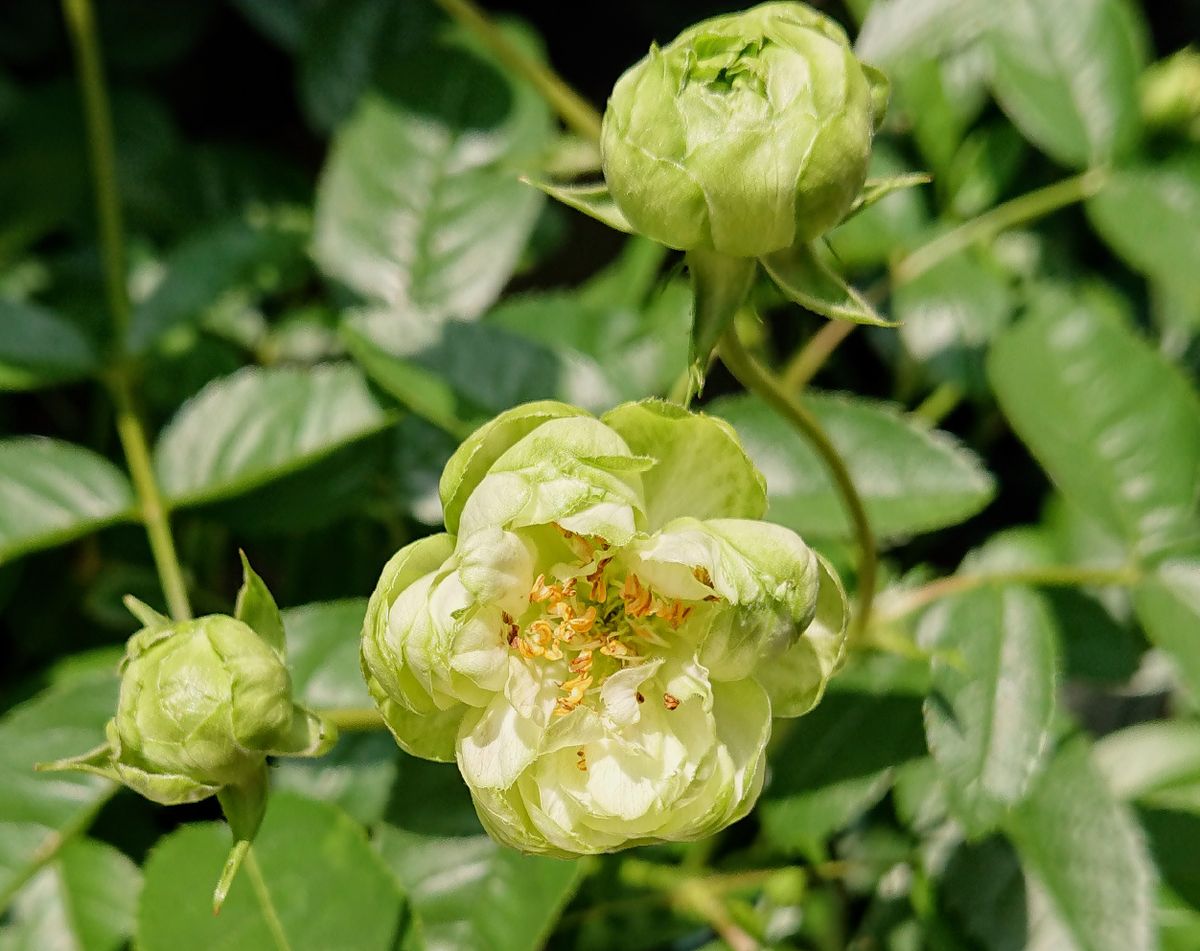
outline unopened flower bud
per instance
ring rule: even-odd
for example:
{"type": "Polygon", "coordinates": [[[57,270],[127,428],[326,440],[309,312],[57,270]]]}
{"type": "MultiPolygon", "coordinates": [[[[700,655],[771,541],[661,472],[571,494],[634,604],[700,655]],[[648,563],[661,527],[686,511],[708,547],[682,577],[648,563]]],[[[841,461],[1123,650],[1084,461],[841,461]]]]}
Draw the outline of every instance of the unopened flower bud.
{"type": "Polygon", "coordinates": [[[886,106],[887,84],[881,73],[857,60],[843,30],[831,19],[800,2],[769,2],[741,13],[715,17],[688,28],[666,47],[656,48],[618,79],[602,122],[603,173],[614,201],[635,230],[673,248],[712,250],[735,257],[754,258],[810,241],[830,229],[846,215],[864,183],[874,129],[886,106]]]}

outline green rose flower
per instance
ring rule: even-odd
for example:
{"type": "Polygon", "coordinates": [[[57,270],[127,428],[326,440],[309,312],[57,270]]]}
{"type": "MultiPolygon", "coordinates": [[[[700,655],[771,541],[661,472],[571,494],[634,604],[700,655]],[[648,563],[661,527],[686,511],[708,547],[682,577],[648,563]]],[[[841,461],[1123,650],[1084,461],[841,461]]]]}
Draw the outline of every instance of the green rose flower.
{"type": "Polygon", "coordinates": [[[836,578],[796,534],[760,520],[766,508],[765,485],[728,424],[660,401],[620,405],[599,420],[574,407],[546,401],[507,411],[469,437],[446,466],[440,489],[448,531],[402,548],[386,567],[367,611],[361,659],[369,688],[400,745],[417,756],[458,763],[485,826],[496,838],[525,851],[559,854],[597,853],[649,842],[689,840],[709,835],[749,812],[761,790],[771,717],[802,715],[818,701],[841,658],[847,610],[836,578]]]}
{"type": "Polygon", "coordinates": [[[740,13],[716,17],[691,27],[662,49],[655,47],[617,81],[604,116],[602,138],[603,175],[617,205],[636,231],[677,250],[705,249],[736,257],[755,258],[814,239],[836,225],[850,209],[865,180],[876,118],[886,100],[886,87],[878,73],[857,61],[844,31],[832,19],[799,2],[773,2],[740,13]]]}

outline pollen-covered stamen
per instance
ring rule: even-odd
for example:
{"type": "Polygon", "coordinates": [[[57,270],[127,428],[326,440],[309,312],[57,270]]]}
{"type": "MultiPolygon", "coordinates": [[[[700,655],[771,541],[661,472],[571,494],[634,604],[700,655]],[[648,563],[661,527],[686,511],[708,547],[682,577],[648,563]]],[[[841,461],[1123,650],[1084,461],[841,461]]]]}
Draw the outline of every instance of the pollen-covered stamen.
{"type": "Polygon", "coordinates": [[[678,629],[693,611],[692,606],[684,604],[677,599],[666,604],[657,604],[654,613],[665,621],[674,629],[678,629]]]}
{"type": "Polygon", "coordinates": [[[716,594],[711,576],[708,570],[703,566],[695,566],[693,569],[693,577],[703,585],[711,589],[714,589],[714,593],[706,596],[704,600],[710,602],[721,601],[720,597],[716,594]]]}
{"type": "Polygon", "coordinates": [[[584,578],[590,583],[590,597],[592,601],[602,604],[607,600],[607,583],[604,578],[604,571],[612,559],[607,557],[599,560],[595,569],[584,578]]]}
{"type": "Polygon", "coordinates": [[[579,748],[576,753],[577,760],[576,764],[576,768],[582,772],[588,772],[588,766],[585,748],[579,748]]]}
{"type": "MultiPolygon", "coordinates": [[[[582,566],[578,574],[561,581],[548,581],[543,573],[538,575],[527,596],[531,606],[542,605],[542,615],[526,624],[522,635],[521,625],[507,613],[503,614],[502,637],[526,659],[538,657],[552,662],[566,658],[571,677],[557,684],[562,694],[555,702],[554,716],[566,716],[585,702],[590,688],[606,679],[614,670],[643,661],[645,649],[669,647],[665,629],[678,630],[694,612],[694,603],[658,597],[632,572],[619,581],[607,581],[605,574],[614,558],[599,551],[592,541],[560,529],[564,537],[578,549],[582,566]]],[[[669,709],[675,709],[680,701],[666,693],[663,703],[669,709]]],[[[697,579],[706,584],[707,573],[701,567],[695,570],[697,579]]]]}
{"type": "Polygon", "coordinates": [[[645,617],[653,611],[653,600],[650,590],[643,586],[635,574],[631,573],[626,577],[621,596],[627,614],[635,618],[645,617]]]}
{"type": "Polygon", "coordinates": [[[503,629],[502,633],[509,647],[516,647],[520,634],[520,629],[511,614],[505,611],[502,614],[503,629]]]}

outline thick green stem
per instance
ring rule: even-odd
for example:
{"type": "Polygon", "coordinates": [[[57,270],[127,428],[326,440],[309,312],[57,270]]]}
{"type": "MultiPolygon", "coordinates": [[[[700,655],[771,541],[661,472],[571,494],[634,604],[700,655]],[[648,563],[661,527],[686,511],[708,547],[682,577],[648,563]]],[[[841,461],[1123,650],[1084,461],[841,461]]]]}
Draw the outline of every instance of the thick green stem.
{"type": "Polygon", "coordinates": [[[776,380],[747,353],[736,333],[736,328],[731,327],[721,339],[719,353],[726,366],[745,388],[758,396],[798,430],[810,443],[822,459],[829,472],[840,495],[859,547],[858,578],[858,610],[851,632],[852,640],[858,640],[870,615],[876,582],[877,556],[875,540],[865,508],[843,459],[818,421],[800,401],[788,393],[776,380]]]}
{"type": "Polygon", "coordinates": [[[880,612],[875,619],[876,623],[889,623],[902,619],[943,598],[985,587],[1012,585],[1025,585],[1042,587],[1129,586],[1137,584],[1140,579],[1140,572],[1133,568],[1094,568],[1070,566],[1045,566],[1001,572],[957,575],[939,579],[904,593],[880,612]]]}
{"type": "MultiPolygon", "coordinates": [[[[1104,187],[1107,177],[1105,170],[1093,169],[1005,202],[935,238],[906,255],[892,268],[890,284],[895,285],[910,281],[978,241],[993,237],[1011,228],[1034,221],[1062,208],[1094,196],[1104,187]]],[[[790,393],[802,389],[819,371],[840,345],[858,325],[853,323],[836,321],[826,325],[791,359],[784,373],[785,384],[790,393]]],[[[868,300],[876,304],[883,296],[884,286],[879,286],[866,294],[868,300]]]]}
{"type": "Polygon", "coordinates": [[[531,84],[534,88],[560,116],[566,125],[588,140],[599,142],[602,116],[549,66],[531,57],[507,36],[470,0],[437,0],[438,4],[451,16],[478,37],[506,67],[531,84]]]}
{"type": "Polygon", "coordinates": [[[116,426],[139,501],[152,553],[171,615],[178,621],[192,616],[181,569],[170,531],[167,510],[153,472],[145,431],[136,411],[131,374],[125,351],[131,313],[127,290],[124,238],[115,163],[112,124],[94,16],[90,0],[63,0],[63,9],[74,48],[83,101],[107,298],[114,326],[114,369],[107,381],[116,406],[116,426]]]}
{"type": "Polygon", "coordinates": [[[319,711],[322,717],[335,725],[342,732],[362,732],[386,729],[386,724],[377,708],[344,708],[319,711]]]}

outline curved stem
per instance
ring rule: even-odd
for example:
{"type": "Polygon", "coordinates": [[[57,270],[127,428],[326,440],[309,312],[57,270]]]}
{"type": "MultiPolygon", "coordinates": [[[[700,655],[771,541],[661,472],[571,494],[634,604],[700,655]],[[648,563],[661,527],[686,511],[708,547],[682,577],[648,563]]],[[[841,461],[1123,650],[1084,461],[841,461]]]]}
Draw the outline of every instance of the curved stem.
{"type": "Polygon", "coordinates": [[[570,128],[588,140],[598,142],[600,138],[601,114],[559,76],[550,66],[531,57],[511,40],[470,0],[437,0],[438,4],[453,18],[477,36],[505,66],[530,83],[570,128]]]}
{"type": "MultiPolygon", "coordinates": [[[[916,248],[892,267],[890,283],[894,285],[910,281],[978,241],[993,237],[1006,230],[1035,220],[1062,208],[1094,196],[1104,187],[1109,173],[1101,169],[1094,169],[1030,192],[999,205],[916,248]]],[[[858,325],[847,322],[831,322],[819,330],[788,364],[784,374],[785,383],[789,391],[798,391],[808,383],[858,325]]],[[[879,286],[865,295],[875,304],[882,298],[883,286],[879,286]]]]}
{"type": "Polygon", "coordinates": [[[136,410],[131,371],[124,351],[132,313],[127,292],[123,227],[117,182],[111,118],[91,0],[63,0],[63,9],[74,48],[84,108],[106,292],[114,327],[114,370],[109,374],[108,387],[116,405],[116,426],[139,502],[154,561],[171,615],[177,620],[190,619],[191,613],[182,572],[169,527],[168,512],[154,474],[146,433],[136,410]]]}
{"type": "Polygon", "coordinates": [[[1130,586],[1139,583],[1141,573],[1133,568],[1090,568],[1064,565],[1012,570],[1003,572],[957,575],[939,579],[901,594],[894,602],[880,612],[875,620],[879,623],[890,623],[908,616],[945,597],[989,586],[1026,585],[1043,587],[1130,586]]]}
{"type": "Polygon", "coordinates": [[[860,636],[870,615],[876,581],[877,559],[875,540],[865,508],[843,459],[818,421],[800,401],[791,395],[761,366],[747,353],[736,334],[736,329],[731,327],[720,340],[719,353],[727,368],[749,391],[755,393],[799,431],[810,443],[824,462],[840,495],[860,549],[858,567],[858,611],[851,630],[852,641],[860,636]]]}
{"type": "Polygon", "coordinates": [[[386,724],[378,709],[372,708],[342,708],[318,711],[322,717],[335,725],[342,732],[363,732],[386,729],[386,724]]]}

